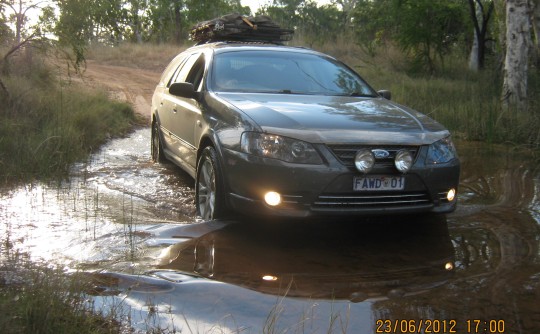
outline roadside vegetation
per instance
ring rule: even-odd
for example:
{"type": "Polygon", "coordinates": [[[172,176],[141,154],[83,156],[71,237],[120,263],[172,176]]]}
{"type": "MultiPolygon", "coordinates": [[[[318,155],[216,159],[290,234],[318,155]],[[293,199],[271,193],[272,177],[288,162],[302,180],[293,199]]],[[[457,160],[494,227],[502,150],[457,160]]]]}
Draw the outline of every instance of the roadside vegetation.
{"type": "Polygon", "coordinates": [[[72,163],[85,160],[92,151],[98,149],[107,139],[124,134],[132,128],[137,119],[131,107],[125,103],[110,100],[106,92],[83,86],[68,77],[59,75],[60,69],[45,63],[45,56],[30,48],[11,58],[3,67],[3,80],[10,94],[0,94],[0,184],[35,179],[45,179],[64,176],[72,163]]]}

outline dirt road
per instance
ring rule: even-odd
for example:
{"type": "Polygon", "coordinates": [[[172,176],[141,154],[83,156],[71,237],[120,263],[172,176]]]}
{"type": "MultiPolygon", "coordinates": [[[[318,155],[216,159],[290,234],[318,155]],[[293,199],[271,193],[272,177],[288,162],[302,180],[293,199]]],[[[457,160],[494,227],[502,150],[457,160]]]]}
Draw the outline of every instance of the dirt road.
{"type": "Polygon", "coordinates": [[[88,61],[86,70],[83,76],[84,81],[94,87],[105,87],[110,93],[113,98],[130,103],[136,112],[142,115],[147,119],[150,120],[151,115],[150,111],[152,94],[161,74],[154,71],[128,67],[99,64],[93,61],[88,61]]]}

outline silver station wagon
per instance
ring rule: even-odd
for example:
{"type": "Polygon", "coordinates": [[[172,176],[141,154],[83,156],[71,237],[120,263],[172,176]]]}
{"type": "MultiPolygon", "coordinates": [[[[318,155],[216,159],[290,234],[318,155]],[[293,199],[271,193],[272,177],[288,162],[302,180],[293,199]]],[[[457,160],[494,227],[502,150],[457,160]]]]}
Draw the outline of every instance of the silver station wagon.
{"type": "Polygon", "coordinates": [[[299,217],[326,215],[365,215],[431,212],[448,213],[456,208],[456,194],[459,180],[460,164],[448,130],[429,117],[391,101],[389,91],[374,91],[355,71],[332,57],[309,49],[265,43],[227,42],[212,42],[190,48],[177,56],[166,68],[155,90],[152,101],[152,159],[157,162],[170,160],[190,174],[195,180],[197,213],[204,219],[219,218],[232,211],[248,214],[299,217]]]}

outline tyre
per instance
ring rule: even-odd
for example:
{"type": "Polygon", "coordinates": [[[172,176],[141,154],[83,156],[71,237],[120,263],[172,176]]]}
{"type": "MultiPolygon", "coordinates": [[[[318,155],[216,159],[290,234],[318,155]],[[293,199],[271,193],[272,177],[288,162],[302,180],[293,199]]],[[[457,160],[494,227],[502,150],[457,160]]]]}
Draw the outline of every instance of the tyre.
{"type": "Polygon", "coordinates": [[[224,190],[223,189],[223,180],[222,175],[218,161],[216,150],[211,146],[207,146],[203,151],[200,157],[197,165],[196,182],[196,192],[195,201],[197,212],[197,214],[205,220],[210,220],[224,217],[226,211],[224,190]]]}
{"type": "Polygon", "coordinates": [[[152,123],[151,138],[151,153],[152,159],[154,162],[161,163],[165,161],[165,157],[163,152],[159,127],[159,126],[156,120],[152,123]]]}

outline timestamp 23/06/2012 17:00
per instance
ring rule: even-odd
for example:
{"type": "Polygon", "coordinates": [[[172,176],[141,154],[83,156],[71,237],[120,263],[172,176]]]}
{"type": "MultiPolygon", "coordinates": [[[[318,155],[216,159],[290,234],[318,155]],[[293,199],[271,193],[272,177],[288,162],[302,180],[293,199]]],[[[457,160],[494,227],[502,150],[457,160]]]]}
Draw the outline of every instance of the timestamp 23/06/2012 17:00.
{"type": "Polygon", "coordinates": [[[454,333],[475,334],[479,333],[492,334],[506,334],[505,321],[500,319],[492,320],[468,319],[464,321],[459,321],[451,319],[446,320],[430,319],[411,320],[399,319],[378,319],[375,324],[376,329],[375,333],[406,334],[419,333],[447,334],[454,333]]]}

